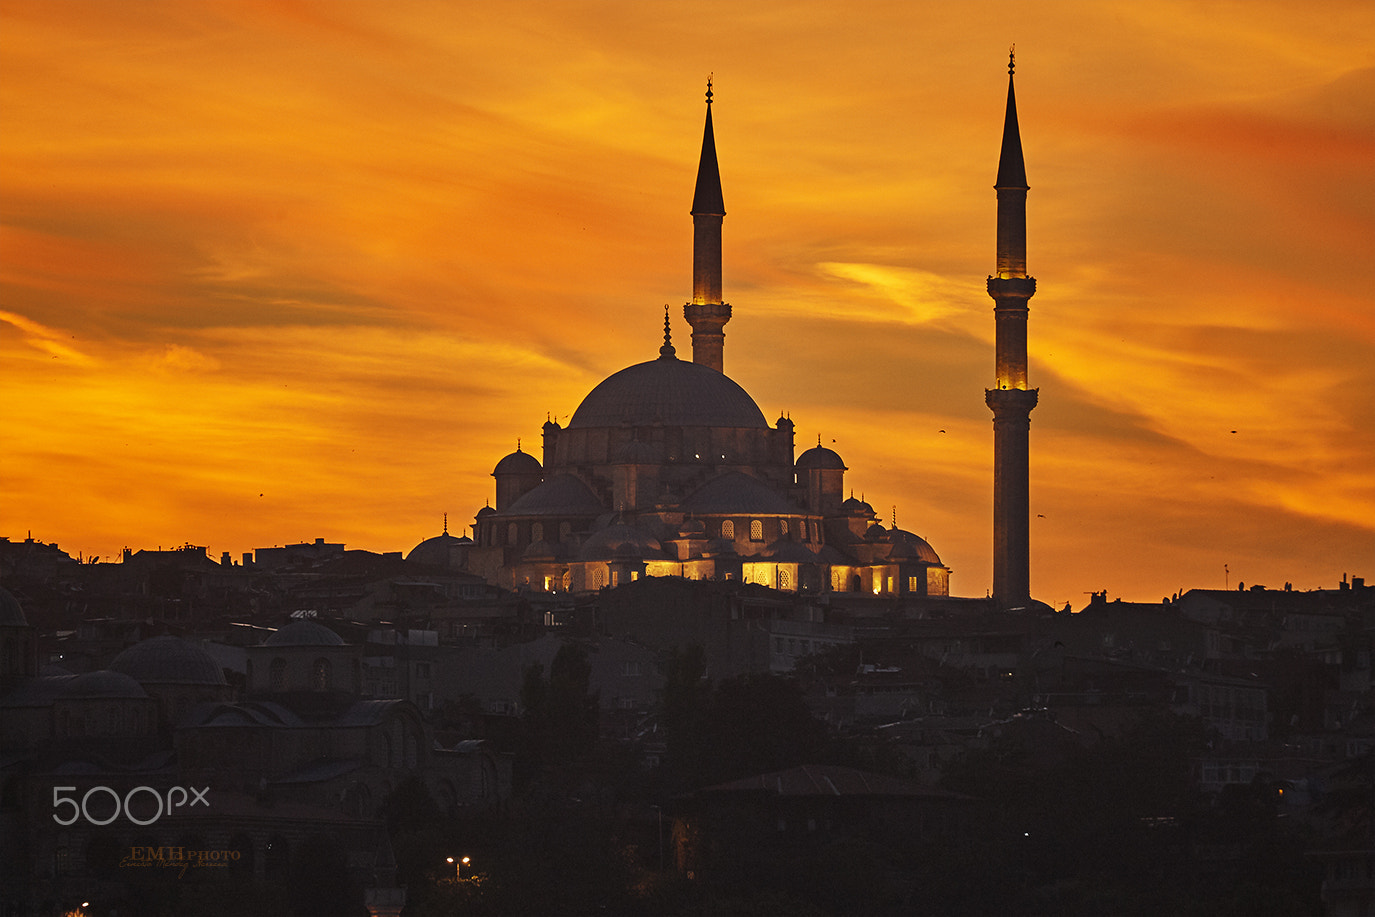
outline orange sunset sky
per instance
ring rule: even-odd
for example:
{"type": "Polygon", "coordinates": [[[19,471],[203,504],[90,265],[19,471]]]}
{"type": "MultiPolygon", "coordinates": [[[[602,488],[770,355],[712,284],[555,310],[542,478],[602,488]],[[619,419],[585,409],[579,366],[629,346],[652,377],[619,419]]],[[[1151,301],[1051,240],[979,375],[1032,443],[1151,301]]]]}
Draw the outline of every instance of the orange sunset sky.
{"type": "Polygon", "coordinates": [[[689,349],[680,306],[691,296],[691,201],[709,71],[725,200],[724,292],[735,313],[726,330],[725,367],[771,418],[791,414],[800,451],[821,437],[847,460],[847,487],[931,542],[952,571],[953,594],[984,596],[990,586],[993,312],[983,281],[994,265],[994,184],[1011,42],[1016,42],[1018,105],[1029,180],[1030,376],[1041,395],[1031,426],[1032,591],[1042,601],[1081,607],[1090,589],[1150,602],[1184,588],[1257,583],[1333,589],[1344,574],[1375,575],[1375,3],[1356,2],[387,2],[70,2],[0,3],[0,533],[111,561],[121,550],[207,544],[213,557],[320,537],[375,551],[407,550],[442,527],[460,533],[493,492],[492,466],[521,440],[536,455],[546,414],[565,419],[599,379],[657,354],[667,302],[682,355],[689,349]]]}

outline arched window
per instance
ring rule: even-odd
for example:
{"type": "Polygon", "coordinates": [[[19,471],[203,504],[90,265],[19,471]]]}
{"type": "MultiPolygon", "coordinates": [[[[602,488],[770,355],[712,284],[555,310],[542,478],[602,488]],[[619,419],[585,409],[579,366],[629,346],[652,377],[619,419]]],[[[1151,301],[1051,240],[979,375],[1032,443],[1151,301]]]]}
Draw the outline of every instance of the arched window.
{"type": "Polygon", "coordinates": [[[778,588],[786,590],[790,588],[790,579],[788,570],[780,568],[778,576],[778,588]]]}
{"type": "Polygon", "coordinates": [[[763,529],[761,520],[755,519],[750,521],[750,539],[754,541],[763,541],[763,529]]]}
{"type": "Polygon", "coordinates": [[[732,520],[726,520],[721,523],[721,538],[729,540],[734,540],[735,536],[734,525],[732,520]]]}
{"type": "Polygon", "coordinates": [[[567,541],[571,535],[571,523],[569,522],[565,521],[560,523],[559,530],[559,540],[562,542],[567,541]]]}
{"type": "Polygon", "coordinates": [[[571,591],[571,571],[564,571],[561,580],[562,589],[565,591],[571,591]]]}
{"type": "Polygon", "coordinates": [[[311,682],[312,690],[319,691],[326,691],[332,688],[332,664],[327,658],[316,658],[312,665],[312,673],[311,682]]]}
{"type": "Polygon", "coordinates": [[[271,691],[278,692],[284,691],[286,687],[286,663],[284,659],[280,658],[274,658],[270,664],[269,676],[270,682],[269,686],[271,691]]]}
{"type": "Polygon", "coordinates": [[[786,536],[789,531],[789,525],[788,520],[785,518],[780,520],[780,529],[781,535],[786,536]]]}
{"type": "Polygon", "coordinates": [[[508,525],[507,534],[507,545],[516,545],[518,538],[518,528],[517,524],[513,522],[508,525]]]}
{"type": "Polygon", "coordinates": [[[532,541],[542,541],[544,535],[542,523],[536,522],[532,524],[531,537],[532,541]]]}
{"type": "Polygon", "coordinates": [[[593,571],[593,589],[601,589],[604,584],[603,572],[600,567],[593,571]]]}

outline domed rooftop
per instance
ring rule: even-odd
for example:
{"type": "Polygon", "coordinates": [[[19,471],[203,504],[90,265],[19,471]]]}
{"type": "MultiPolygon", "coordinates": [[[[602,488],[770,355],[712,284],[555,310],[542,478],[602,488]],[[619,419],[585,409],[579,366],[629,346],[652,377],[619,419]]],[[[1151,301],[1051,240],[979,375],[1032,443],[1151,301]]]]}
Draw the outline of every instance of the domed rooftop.
{"type": "Polygon", "coordinates": [[[148,695],[137,681],[127,675],[115,671],[103,670],[80,675],[66,683],[61,691],[62,696],[76,698],[127,698],[146,699],[148,695]]]}
{"type": "Polygon", "coordinates": [[[942,561],[932,547],[926,540],[915,534],[895,527],[888,532],[889,541],[895,546],[889,556],[894,558],[912,556],[926,563],[943,566],[942,561]]]}
{"type": "Polygon", "coordinates": [[[27,620],[19,603],[15,597],[4,588],[0,588],[0,626],[28,626],[27,620]]]}
{"type": "Polygon", "coordinates": [[[540,540],[531,543],[522,553],[522,559],[526,561],[554,561],[563,557],[566,551],[563,545],[554,543],[544,540],[540,540]]]}
{"type": "Polygon", "coordinates": [[[141,685],[161,684],[226,685],[221,667],[210,654],[200,647],[176,636],[158,636],[141,642],[122,651],[109,665],[109,670],[127,675],[141,685]]]}
{"type": "Polygon", "coordinates": [[[861,514],[867,517],[875,517],[876,514],[872,506],[866,502],[855,498],[852,496],[841,504],[841,511],[846,514],[852,515],[857,514],[861,514]]]}
{"type": "Polygon", "coordinates": [[[594,516],[602,514],[606,509],[583,481],[573,475],[555,475],[525,493],[503,511],[503,515],[535,515],[594,516]]]}
{"type": "Polygon", "coordinates": [[[702,365],[665,355],[658,359],[630,366],[613,374],[598,385],[586,396],[569,421],[568,429],[613,427],[621,424],[743,428],[768,428],[763,414],[745,390],[724,374],[702,365]]]}
{"type": "Polygon", "coordinates": [[[807,450],[798,457],[795,466],[797,470],[824,469],[847,470],[840,456],[834,450],[818,445],[807,450]]]}
{"type": "Polygon", "coordinates": [[[443,534],[429,538],[417,545],[406,557],[406,561],[438,566],[451,566],[455,564],[463,549],[474,544],[469,537],[456,537],[445,531],[443,534]]]}
{"type": "Polygon", "coordinates": [[[685,511],[701,514],[728,514],[799,515],[802,511],[789,503],[786,499],[760,480],[740,472],[729,472],[708,481],[691,494],[682,504],[685,511]]]}
{"type": "Polygon", "coordinates": [[[263,646],[340,646],[345,645],[344,641],[333,631],[321,624],[308,620],[297,620],[281,628],[263,642],[263,646]]]}
{"type": "Polygon", "coordinates": [[[519,446],[516,451],[502,458],[494,468],[493,475],[518,474],[530,474],[539,475],[543,473],[543,467],[538,459],[531,455],[523,452],[519,446]]]}
{"type": "Polygon", "coordinates": [[[585,541],[579,552],[579,560],[608,560],[618,557],[636,556],[641,557],[662,557],[662,545],[649,534],[637,528],[623,524],[613,524],[595,533],[585,541]]]}

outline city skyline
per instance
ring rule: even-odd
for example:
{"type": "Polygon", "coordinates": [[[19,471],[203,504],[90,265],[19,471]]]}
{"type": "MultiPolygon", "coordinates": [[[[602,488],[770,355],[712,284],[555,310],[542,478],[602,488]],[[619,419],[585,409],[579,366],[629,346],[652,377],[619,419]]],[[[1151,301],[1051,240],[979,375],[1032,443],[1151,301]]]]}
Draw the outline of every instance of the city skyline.
{"type": "Polygon", "coordinates": [[[442,526],[461,532],[492,492],[491,467],[551,415],[567,417],[600,378],[658,354],[666,302],[680,349],[689,339],[681,308],[691,295],[691,202],[706,76],[715,73],[715,128],[725,202],[723,297],[733,305],[723,366],[772,420],[786,411],[796,424],[798,452],[820,439],[844,456],[855,493],[930,542],[952,571],[951,594],[983,596],[991,583],[992,429],[982,390],[993,385],[994,189],[1009,43],[1018,44],[1018,105],[1028,178],[1028,269],[1039,281],[1029,320],[1030,385],[1041,390],[1031,427],[1031,594],[1059,606],[1100,588],[1139,601],[1226,582],[1331,589],[1344,573],[1369,576],[1375,538],[1374,297],[1362,277],[1375,254],[1375,13],[1362,4],[1147,3],[945,4],[360,4],[0,4],[7,39],[0,55],[1,213],[0,389],[12,436],[0,460],[0,535],[34,537],[110,561],[121,549],[208,543],[214,555],[319,538],[375,551],[407,550],[442,526]]]}

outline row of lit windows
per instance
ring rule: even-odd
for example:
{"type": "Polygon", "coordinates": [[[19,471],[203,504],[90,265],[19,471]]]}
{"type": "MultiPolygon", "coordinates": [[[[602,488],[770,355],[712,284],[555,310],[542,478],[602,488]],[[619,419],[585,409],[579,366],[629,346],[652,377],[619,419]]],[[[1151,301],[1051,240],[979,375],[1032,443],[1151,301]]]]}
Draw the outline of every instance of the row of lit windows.
{"type": "MultiPolygon", "coordinates": [[[[817,542],[821,541],[819,524],[815,521],[809,522],[799,520],[795,522],[799,539],[806,541],[817,542]]],[[[749,523],[749,540],[754,541],[764,541],[764,529],[763,520],[753,518],[749,523]]],[[[721,522],[720,537],[734,541],[736,536],[736,522],[728,519],[721,522]]],[[[511,522],[507,526],[506,541],[508,545],[514,546],[520,543],[519,523],[511,522]]],[[[533,522],[530,531],[530,541],[534,543],[545,539],[545,527],[543,522],[533,522]]],[[[570,521],[559,522],[559,542],[566,542],[571,538],[572,528],[570,521]]],[[[787,537],[791,530],[789,519],[779,518],[780,536],[787,537]]],[[[492,543],[492,533],[489,533],[488,544],[492,543]]]]}

